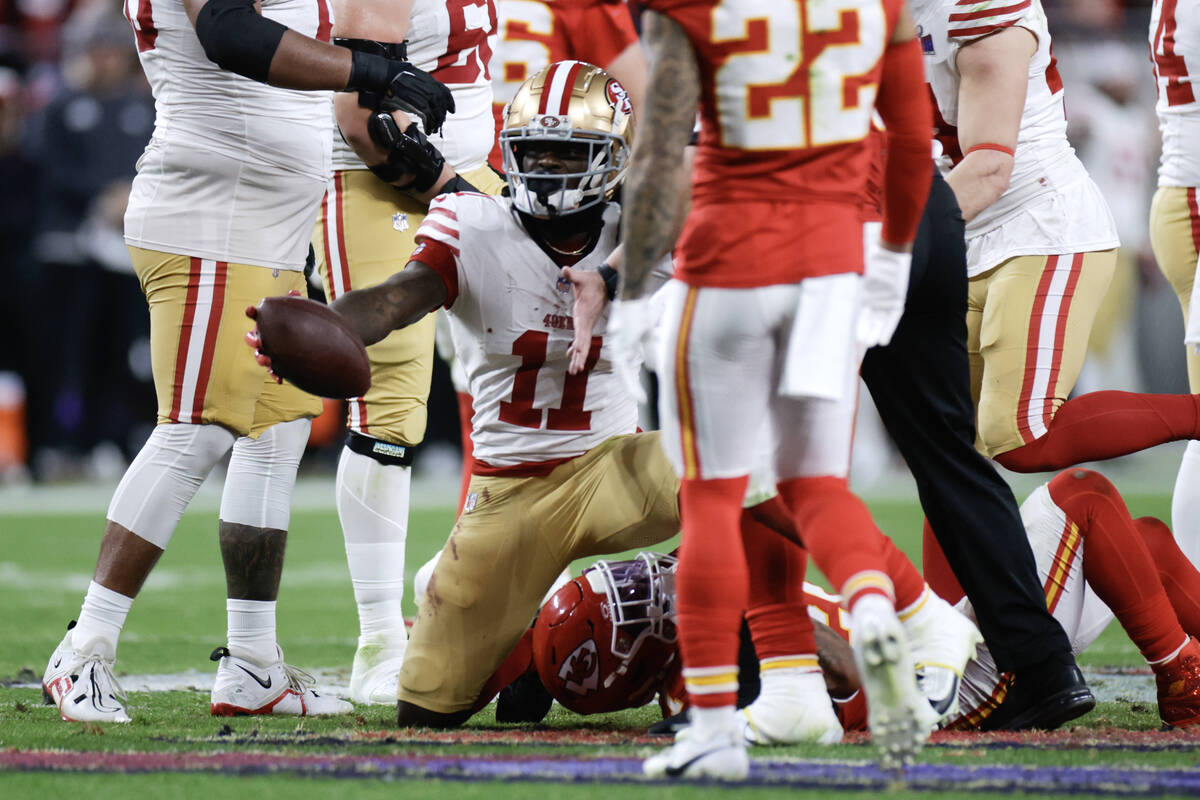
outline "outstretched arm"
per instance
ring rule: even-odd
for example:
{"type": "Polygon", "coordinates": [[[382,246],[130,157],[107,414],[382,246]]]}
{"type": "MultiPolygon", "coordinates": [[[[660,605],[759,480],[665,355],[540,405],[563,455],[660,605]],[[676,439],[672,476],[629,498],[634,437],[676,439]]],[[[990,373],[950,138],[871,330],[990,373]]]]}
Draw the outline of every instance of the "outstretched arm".
{"type": "Polygon", "coordinates": [[[447,298],[447,288],[441,277],[431,267],[414,259],[401,271],[396,273],[382,283],[368,288],[348,292],[332,303],[331,308],[341,314],[367,346],[379,341],[394,330],[413,324],[445,302],[447,298]]]}
{"type": "Polygon", "coordinates": [[[648,87],[626,188],[623,218],[623,240],[625,251],[621,298],[633,299],[645,294],[647,279],[653,267],[673,246],[681,224],[689,177],[684,167],[685,151],[690,140],[700,96],[700,73],[691,45],[681,27],[666,16],[648,10],[643,13],[643,38],[650,60],[648,87]]]}
{"type": "Polygon", "coordinates": [[[1037,48],[1037,40],[1028,29],[1013,26],[963,46],[957,57],[956,64],[961,77],[958,95],[958,139],[964,158],[949,174],[947,179],[956,196],[965,220],[969,221],[999,198],[1008,187],[1028,83],[1029,63],[1037,48]]]}

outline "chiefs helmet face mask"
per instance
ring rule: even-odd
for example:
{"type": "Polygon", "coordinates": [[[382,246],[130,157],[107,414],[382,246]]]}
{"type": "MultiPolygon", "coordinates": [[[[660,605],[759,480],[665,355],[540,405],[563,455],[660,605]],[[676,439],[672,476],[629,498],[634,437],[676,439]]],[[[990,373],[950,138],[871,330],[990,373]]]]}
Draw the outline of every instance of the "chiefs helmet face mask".
{"type": "Polygon", "coordinates": [[[600,713],[641,706],[651,701],[661,687],[677,657],[677,632],[675,622],[674,557],[656,553],[640,553],[634,560],[617,562],[599,561],[550,597],[539,613],[533,632],[533,661],[543,685],[562,706],[581,714],[600,713]]]}
{"type": "Polygon", "coordinates": [[[620,83],[596,66],[576,61],[560,61],[549,65],[524,82],[503,112],[504,125],[499,136],[510,195],[517,210],[537,218],[548,219],[580,211],[607,201],[624,178],[634,131],[632,109],[627,93],[620,83]],[[540,143],[571,147],[571,152],[582,158],[586,168],[579,172],[553,173],[526,170],[523,157],[527,149],[540,143]]]}

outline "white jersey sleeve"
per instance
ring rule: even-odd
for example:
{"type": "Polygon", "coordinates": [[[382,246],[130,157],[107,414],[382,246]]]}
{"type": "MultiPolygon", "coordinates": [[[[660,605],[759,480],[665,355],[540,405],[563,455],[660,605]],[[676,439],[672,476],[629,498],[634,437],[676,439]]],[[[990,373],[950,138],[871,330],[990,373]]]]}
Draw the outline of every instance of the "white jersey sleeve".
{"type": "MultiPolygon", "coordinates": [[[[497,14],[494,0],[414,0],[406,42],[409,61],[447,86],[455,100],[455,111],[447,116],[443,128],[429,139],[458,173],[483,166],[492,147],[495,131],[492,113],[492,86],[488,67],[497,30],[497,14]]],[[[338,133],[334,135],[334,168],[339,170],[367,168],[338,133]]]]}
{"type": "MultiPolygon", "coordinates": [[[[302,269],[323,192],[331,170],[330,92],[303,92],[272,87],[223,70],[207,58],[179,0],[124,0],[124,13],[133,26],[140,59],[155,98],[156,118],[152,138],[138,163],[125,218],[126,243],[148,249],[223,261],[294,270],[302,269]]],[[[305,35],[328,40],[332,21],[326,0],[263,0],[261,14],[305,35]]]]}
{"type": "Polygon", "coordinates": [[[1015,256],[1085,252],[1116,247],[1119,242],[1110,210],[1068,141],[1063,84],[1053,52],[1045,14],[1039,0],[914,0],[912,6],[926,60],[927,77],[942,118],[951,126],[957,125],[960,76],[956,63],[961,49],[972,42],[1006,28],[1019,27],[1029,31],[1037,40],[1037,48],[1029,63],[1027,88],[1009,185],[1004,194],[967,224],[968,274],[978,275],[1015,256]]]}
{"type": "MultiPolygon", "coordinates": [[[[607,312],[597,324],[584,372],[568,376],[566,351],[573,338],[573,293],[570,282],[560,276],[560,268],[532,239],[521,224],[508,199],[465,192],[436,198],[417,232],[418,248],[435,241],[449,249],[454,258],[454,275],[442,274],[450,294],[448,305],[456,357],[464,369],[474,407],[472,440],[478,469],[502,471],[579,456],[614,435],[633,433],[637,425],[637,406],[614,375],[603,333],[607,312]]],[[[616,244],[619,208],[609,206],[597,246],[575,267],[595,270],[616,244]]]]}
{"type": "Polygon", "coordinates": [[[1162,150],[1158,182],[1160,186],[1200,187],[1200,4],[1192,0],[1154,0],[1149,29],[1151,58],[1157,85],[1157,99],[1156,108],[1162,140],[1162,150]]]}

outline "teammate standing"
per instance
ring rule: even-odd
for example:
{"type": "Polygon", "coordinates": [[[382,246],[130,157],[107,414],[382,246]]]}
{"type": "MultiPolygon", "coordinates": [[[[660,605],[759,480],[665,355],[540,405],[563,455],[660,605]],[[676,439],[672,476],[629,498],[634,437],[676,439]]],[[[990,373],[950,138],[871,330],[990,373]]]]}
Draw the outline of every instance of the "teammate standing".
{"type": "Polygon", "coordinates": [[[945,125],[940,135],[946,155],[955,166],[946,174],[966,220],[969,302],[967,318],[979,448],[1014,472],[1045,471],[1131,453],[1167,441],[1200,437],[1200,395],[1151,395],[1101,390],[1067,400],[1081,368],[1092,323],[1113,273],[1118,243],[1115,226],[1102,196],[1067,142],[1063,90],[1040,0],[987,0],[965,9],[946,0],[913,0],[914,17],[921,29],[930,83],[945,125]]]}
{"type": "MultiPolygon", "coordinates": [[[[1185,340],[1190,391],[1200,393],[1200,326],[1200,311],[1193,306],[1200,296],[1194,289],[1200,245],[1200,93],[1194,76],[1200,75],[1200,9],[1197,4],[1178,0],[1155,0],[1150,23],[1150,50],[1158,92],[1156,109],[1163,142],[1158,184],[1150,215],[1151,242],[1158,265],[1175,290],[1182,305],[1187,332],[1185,340]]],[[[1200,442],[1189,442],[1176,480],[1172,508],[1172,527],[1183,551],[1194,564],[1200,564],[1200,442]]]]}
{"type": "MultiPolygon", "coordinates": [[[[381,283],[395,272],[401,256],[410,252],[431,198],[444,192],[472,189],[498,194],[504,183],[485,163],[493,138],[490,86],[487,69],[496,21],[494,4],[417,0],[395,3],[338,1],[334,5],[336,42],[353,50],[407,58],[448,86],[456,104],[439,133],[427,135],[419,121],[405,119],[390,132],[392,148],[384,149],[370,137],[371,112],[350,96],[336,96],[333,169],[312,240],[327,299],[334,301],[348,291],[381,283]]],[[[398,674],[407,638],[402,609],[412,450],[424,437],[434,349],[434,319],[432,315],[368,347],[372,373],[371,387],[364,396],[348,400],[348,436],[337,467],[336,500],[359,617],[360,634],[350,679],[350,699],[361,703],[394,704],[398,674]]]]}
{"type": "Polygon", "coordinates": [[[363,89],[405,104],[437,127],[453,103],[442,86],[406,63],[328,45],[330,18],[324,0],[265,0],[262,16],[250,0],[131,0],[125,7],[156,102],[156,126],[135,178],[125,219],[126,242],[149,305],[159,424],[117,487],[109,508],[98,564],[77,622],[51,657],[42,684],[65,720],[128,722],[121,691],[112,673],[118,636],[136,594],[166,546],[182,513],[215,463],[233,447],[220,513],[220,543],[227,579],[228,641],[211,656],[220,662],[210,705],[213,714],[254,713],[327,714],[350,710],[346,702],[317,695],[298,672],[285,665],[275,638],[275,608],[295,473],[318,400],[266,379],[238,343],[245,329],[240,310],[262,298],[302,288],[306,247],[329,169],[329,92],[288,90],[363,89]]]}
{"type": "MultiPolygon", "coordinates": [[[[849,2],[819,6],[790,0],[653,0],[643,16],[643,34],[652,58],[644,126],[628,190],[622,299],[612,310],[612,337],[626,353],[650,321],[640,298],[650,266],[671,246],[684,177],[680,167],[698,104],[702,121],[689,215],[677,251],[676,277],[668,287],[663,369],[673,377],[662,386],[663,441],[681,479],[683,538],[678,576],[680,638],[692,720],[670,749],[646,761],[648,775],[745,777],[749,765],[734,713],[737,641],[749,580],[737,521],[758,442],[745,428],[772,421],[779,491],[817,564],[845,594],[872,698],[872,732],[888,764],[907,761],[924,740],[929,707],[916,690],[905,636],[895,615],[893,590],[870,514],[847,486],[857,379],[862,227],[858,213],[870,155],[864,143],[877,97],[895,147],[888,166],[883,246],[903,271],[929,183],[927,150],[929,110],[912,23],[898,2],[849,2]]],[[[879,322],[884,305],[902,306],[902,296],[867,308],[865,319],[879,322]]],[[[865,337],[867,344],[888,338],[882,324],[865,337]]]]}

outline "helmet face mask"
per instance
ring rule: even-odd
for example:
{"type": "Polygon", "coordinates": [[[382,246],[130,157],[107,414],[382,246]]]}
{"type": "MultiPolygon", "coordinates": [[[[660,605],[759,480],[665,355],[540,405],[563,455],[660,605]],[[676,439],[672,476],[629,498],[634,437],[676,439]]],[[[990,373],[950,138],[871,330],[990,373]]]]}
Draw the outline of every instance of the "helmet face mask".
{"type": "Polygon", "coordinates": [[[641,553],[634,560],[618,562],[599,561],[554,594],[541,610],[534,628],[533,649],[535,666],[546,689],[562,706],[582,714],[599,713],[643,705],[653,699],[677,658],[673,578],[676,559],[659,553],[641,553]]]}
{"type": "Polygon", "coordinates": [[[499,135],[510,195],[517,210],[538,218],[548,219],[578,212],[608,201],[624,178],[633,130],[632,109],[623,87],[599,68],[581,62],[563,61],[548,66],[526,81],[504,110],[504,126],[499,135]],[[525,154],[567,146],[580,155],[580,170],[548,172],[531,163],[525,154]]]}

